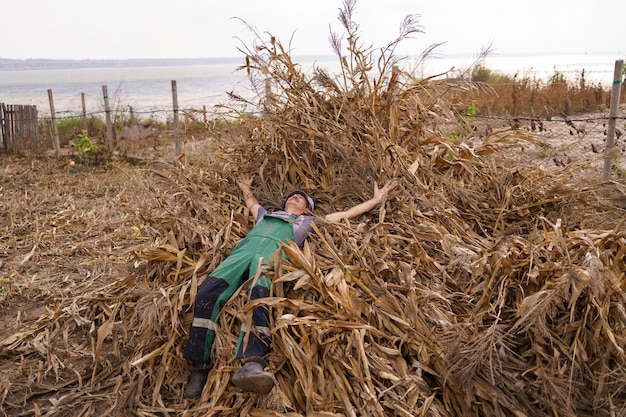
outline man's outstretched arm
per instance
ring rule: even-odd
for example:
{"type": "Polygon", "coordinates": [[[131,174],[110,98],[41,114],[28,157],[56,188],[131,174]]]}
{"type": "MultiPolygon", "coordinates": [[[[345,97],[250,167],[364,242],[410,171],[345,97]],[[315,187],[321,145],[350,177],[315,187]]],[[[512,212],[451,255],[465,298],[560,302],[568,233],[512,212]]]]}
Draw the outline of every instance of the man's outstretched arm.
{"type": "Polygon", "coordinates": [[[389,192],[397,186],[397,181],[393,180],[386,183],[383,187],[379,188],[377,182],[374,182],[374,190],[372,198],[344,211],[332,213],[325,216],[325,220],[333,222],[340,221],[344,219],[351,219],[369,211],[374,208],[384,200],[389,192]]]}
{"type": "Polygon", "coordinates": [[[260,206],[260,205],[253,193],[252,190],[253,177],[248,175],[242,175],[237,182],[243,194],[243,198],[247,208],[249,209],[252,216],[256,220],[260,206]]]}

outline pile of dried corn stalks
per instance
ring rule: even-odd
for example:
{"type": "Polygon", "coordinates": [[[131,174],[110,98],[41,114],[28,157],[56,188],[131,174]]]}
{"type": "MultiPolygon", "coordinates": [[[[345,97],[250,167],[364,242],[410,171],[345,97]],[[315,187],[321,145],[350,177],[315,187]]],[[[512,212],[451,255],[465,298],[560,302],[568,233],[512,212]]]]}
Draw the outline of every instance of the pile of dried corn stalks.
{"type": "MultiPolygon", "coordinates": [[[[23,355],[34,349],[46,362],[47,374],[63,368],[56,347],[82,336],[84,342],[74,354],[91,362],[91,373],[59,381],[45,411],[29,406],[24,414],[88,415],[98,410],[139,415],[234,416],[605,416],[626,414],[626,294],[625,289],[626,230],[622,214],[605,197],[609,185],[579,178],[576,163],[554,172],[535,167],[504,168],[496,163],[496,154],[519,148],[518,141],[493,135],[481,140],[449,140],[444,127],[452,121],[445,100],[447,88],[459,88],[436,80],[418,80],[393,68],[393,42],[377,60],[359,49],[349,1],[340,16],[348,32],[349,53],[337,78],[319,70],[311,77],[305,76],[275,38],[248,51],[246,67],[254,80],[272,79],[274,97],[264,103],[264,116],[241,119],[250,129],[250,137],[219,146],[210,161],[196,161],[185,168],[155,164],[142,179],[149,195],[136,210],[151,241],[137,248],[138,272],[55,305],[15,335],[1,342],[5,351],[23,355]],[[216,365],[200,401],[184,401],[181,393],[188,374],[181,354],[198,285],[252,226],[233,180],[241,171],[256,174],[256,193],[266,207],[277,207],[285,191],[300,187],[314,195],[321,213],[343,209],[370,197],[374,181],[398,180],[400,185],[380,208],[347,224],[320,224],[318,232],[303,247],[285,246],[286,259],[277,258],[271,298],[264,301],[272,307],[273,341],[269,362],[278,382],[268,397],[241,393],[228,382],[238,365],[231,360],[240,324],[250,316],[244,287],[223,312],[214,354],[216,365]]],[[[399,40],[415,31],[414,21],[405,20],[399,40]]],[[[342,40],[333,38],[339,54],[342,40]]]]}

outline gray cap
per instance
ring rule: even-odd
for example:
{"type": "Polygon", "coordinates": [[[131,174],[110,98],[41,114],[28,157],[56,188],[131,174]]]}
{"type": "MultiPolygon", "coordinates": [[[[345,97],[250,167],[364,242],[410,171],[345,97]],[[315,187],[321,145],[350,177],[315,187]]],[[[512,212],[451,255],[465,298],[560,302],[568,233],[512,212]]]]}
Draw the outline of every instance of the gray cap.
{"type": "Polygon", "coordinates": [[[296,194],[299,194],[306,198],[307,201],[309,206],[309,210],[312,211],[314,210],[314,202],[312,198],[303,191],[299,190],[296,190],[292,191],[286,196],[284,201],[282,205],[282,209],[285,209],[285,206],[288,199],[292,196],[296,194]]]}

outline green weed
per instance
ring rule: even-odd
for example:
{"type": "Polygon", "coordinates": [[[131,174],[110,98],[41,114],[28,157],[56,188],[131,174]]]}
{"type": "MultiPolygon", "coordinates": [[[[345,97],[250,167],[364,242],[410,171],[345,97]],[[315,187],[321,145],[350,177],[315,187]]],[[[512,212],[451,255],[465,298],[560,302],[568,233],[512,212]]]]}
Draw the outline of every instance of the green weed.
{"type": "Polygon", "coordinates": [[[76,147],[79,154],[90,154],[96,151],[96,146],[91,140],[88,135],[86,130],[82,130],[75,138],[76,147]]]}

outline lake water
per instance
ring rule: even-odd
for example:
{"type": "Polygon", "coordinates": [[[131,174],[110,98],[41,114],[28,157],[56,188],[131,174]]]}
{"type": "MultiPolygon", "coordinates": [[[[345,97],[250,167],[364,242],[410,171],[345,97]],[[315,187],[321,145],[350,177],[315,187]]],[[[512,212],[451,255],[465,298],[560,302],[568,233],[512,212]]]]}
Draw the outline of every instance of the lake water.
{"type": "Polygon", "coordinates": [[[242,95],[250,94],[251,87],[244,73],[234,72],[238,65],[215,64],[206,65],[98,68],[86,68],[0,71],[0,102],[8,104],[36,105],[39,111],[47,115],[50,111],[48,93],[48,89],[52,90],[54,100],[55,110],[60,116],[78,114],[82,112],[81,93],[85,93],[86,113],[103,111],[104,105],[102,86],[106,84],[111,108],[118,109],[132,107],[138,113],[147,113],[165,111],[171,111],[173,107],[172,88],[171,80],[176,80],[177,93],[179,108],[199,108],[227,102],[227,91],[235,91],[242,95]]]}
{"type": "MultiPolygon", "coordinates": [[[[81,93],[85,93],[87,113],[100,112],[104,109],[102,87],[106,84],[112,109],[126,109],[130,106],[139,114],[166,114],[172,112],[172,94],[171,81],[176,79],[178,100],[180,109],[206,107],[210,111],[215,104],[239,105],[228,101],[226,92],[231,91],[250,98],[255,94],[244,72],[235,70],[238,64],[219,64],[150,66],[132,67],[19,70],[0,70],[0,103],[13,104],[36,105],[40,113],[49,114],[48,88],[53,91],[55,110],[60,117],[77,115],[82,112],[81,93]]],[[[489,69],[510,74],[530,75],[545,78],[559,71],[572,81],[579,77],[583,69],[588,82],[598,82],[609,87],[612,83],[615,61],[625,57],[608,54],[586,54],[582,55],[505,56],[491,55],[483,62],[489,69]]],[[[467,68],[475,61],[474,57],[468,55],[439,58],[431,58],[420,68],[409,60],[403,61],[403,68],[424,76],[446,72],[452,68],[467,68]]],[[[316,60],[299,61],[306,72],[315,65],[326,68],[332,73],[336,73],[338,66],[336,58],[322,57],[316,60]]]]}

